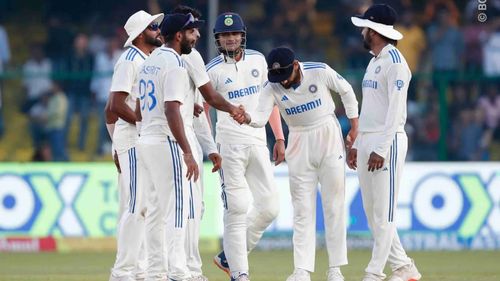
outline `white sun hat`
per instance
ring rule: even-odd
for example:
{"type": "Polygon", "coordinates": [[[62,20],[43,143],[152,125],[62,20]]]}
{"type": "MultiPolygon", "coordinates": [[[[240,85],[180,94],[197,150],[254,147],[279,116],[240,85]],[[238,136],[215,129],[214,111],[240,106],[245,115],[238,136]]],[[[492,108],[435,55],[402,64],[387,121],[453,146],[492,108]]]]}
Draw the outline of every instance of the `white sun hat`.
{"type": "Polygon", "coordinates": [[[360,27],[366,27],[371,29],[375,31],[385,37],[395,40],[401,40],[403,37],[403,35],[393,27],[396,20],[397,15],[394,9],[388,5],[384,4],[377,4],[372,6],[361,16],[355,16],[351,17],[351,20],[354,25],[360,27]]]}
{"type": "Polygon", "coordinates": [[[140,10],[129,17],[129,18],[125,24],[124,28],[129,36],[123,47],[128,47],[132,45],[132,41],[138,37],[151,23],[156,22],[159,26],[163,19],[164,15],[163,13],[152,15],[142,10],[140,10]]]}

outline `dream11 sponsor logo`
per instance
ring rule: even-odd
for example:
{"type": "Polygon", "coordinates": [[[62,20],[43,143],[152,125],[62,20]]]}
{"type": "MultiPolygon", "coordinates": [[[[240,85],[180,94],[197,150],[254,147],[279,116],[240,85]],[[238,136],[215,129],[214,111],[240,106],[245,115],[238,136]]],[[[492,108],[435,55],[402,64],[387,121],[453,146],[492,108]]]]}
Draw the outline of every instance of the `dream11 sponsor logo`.
{"type": "MultiPolygon", "coordinates": [[[[438,239],[445,234],[449,234],[448,238],[468,247],[474,247],[474,243],[478,245],[484,242],[486,246],[500,248],[500,173],[492,172],[488,178],[484,179],[477,173],[430,173],[422,174],[412,187],[410,196],[401,196],[398,205],[398,229],[404,233],[429,233],[433,235],[422,238],[417,235],[412,236],[417,239],[438,239]],[[483,241],[491,239],[496,241],[483,241]]],[[[360,190],[351,187],[358,184],[356,175],[353,173],[347,176],[347,194],[349,218],[349,231],[367,231],[367,224],[362,205],[360,190]]]]}
{"type": "MultiPolygon", "coordinates": [[[[0,233],[4,232],[10,235],[50,235],[59,234],[63,236],[87,236],[88,232],[80,214],[76,210],[75,205],[88,178],[88,173],[66,173],[57,181],[48,173],[5,174],[0,174],[0,233]]],[[[99,226],[106,235],[113,235],[116,218],[116,214],[102,213],[99,226]]],[[[101,183],[103,187],[104,197],[110,199],[110,184],[101,183]]]]}

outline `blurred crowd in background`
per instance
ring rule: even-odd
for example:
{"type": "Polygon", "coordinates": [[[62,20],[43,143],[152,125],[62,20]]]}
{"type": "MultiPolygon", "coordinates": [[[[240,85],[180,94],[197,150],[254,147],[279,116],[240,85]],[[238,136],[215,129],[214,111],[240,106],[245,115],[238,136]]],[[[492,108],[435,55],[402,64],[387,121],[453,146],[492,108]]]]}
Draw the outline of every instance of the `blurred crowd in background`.
{"type": "MultiPolygon", "coordinates": [[[[487,0],[486,21],[481,22],[478,18],[480,11],[477,0],[435,0],[421,1],[399,0],[374,1],[366,0],[257,0],[251,1],[234,0],[219,2],[219,12],[232,11],[240,13],[248,27],[247,47],[267,54],[274,46],[285,45],[292,47],[301,61],[325,61],[350,81],[360,102],[362,76],[371,56],[363,47],[360,30],[351,24],[350,15],[361,14],[373,3],[387,3],[394,7],[400,16],[396,28],[404,34],[404,38],[397,46],[405,57],[413,73],[413,77],[408,96],[408,118],[406,130],[410,141],[408,160],[421,161],[449,160],[454,161],[477,161],[500,160],[500,0],[487,0]]],[[[75,3],[63,0],[40,1],[28,0],[33,6],[31,10],[12,0],[6,0],[0,6],[0,80],[1,86],[0,161],[84,161],[108,159],[111,145],[104,123],[103,109],[108,97],[113,67],[121,52],[127,36],[122,27],[129,15],[140,9],[154,13],[167,12],[180,3],[198,8],[207,20],[209,1],[164,1],[160,0],[138,1],[102,1],[92,0],[75,3]]],[[[212,37],[212,27],[207,26],[201,30],[202,37],[197,46],[207,63],[210,59],[208,38],[212,37]]],[[[350,125],[340,104],[338,103],[337,115],[346,134],[350,125]]]]}

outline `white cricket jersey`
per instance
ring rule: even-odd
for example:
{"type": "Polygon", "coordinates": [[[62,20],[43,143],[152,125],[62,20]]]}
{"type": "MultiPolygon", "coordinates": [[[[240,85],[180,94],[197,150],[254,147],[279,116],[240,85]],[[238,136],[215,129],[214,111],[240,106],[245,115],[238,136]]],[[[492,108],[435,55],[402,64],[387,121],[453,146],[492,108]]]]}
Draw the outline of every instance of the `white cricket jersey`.
{"type": "MultiPolygon", "coordinates": [[[[207,117],[204,111],[197,118],[195,117],[193,121],[193,125],[197,139],[201,147],[203,152],[209,155],[213,153],[218,153],[218,152],[207,117]]],[[[195,97],[195,102],[200,105],[203,105],[204,100],[199,91],[197,91],[195,97]]]]}
{"type": "MultiPolygon", "coordinates": [[[[216,91],[220,93],[225,99],[236,106],[243,105],[246,111],[254,111],[258,104],[258,100],[261,93],[263,84],[267,79],[267,64],[264,56],[259,52],[252,50],[246,49],[241,60],[237,62],[230,58],[220,55],[208,63],[206,67],[209,77],[216,91]]],[[[217,111],[216,138],[217,143],[222,144],[267,144],[265,128],[254,128],[245,124],[241,125],[232,119],[228,113],[221,111],[217,111]]]]}
{"type": "MultiPolygon", "coordinates": [[[[137,75],[143,63],[148,56],[135,46],[131,46],[122,53],[117,62],[114,68],[110,91],[113,92],[125,92],[129,94],[124,102],[134,111],[136,107],[136,100],[138,96],[138,80],[137,75]]],[[[135,124],[131,124],[120,118],[115,122],[115,127],[112,139],[114,148],[120,153],[126,151],[135,146],[138,136],[135,124]]]]}
{"type": "Polygon", "coordinates": [[[256,111],[248,111],[251,116],[251,126],[260,127],[265,125],[273,109],[274,105],[277,105],[282,116],[291,130],[302,129],[306,129],[320,123],[327,118],[335,115],[335,105],[330,91],[333,91],[339,94],[346,110],[346,114],[349,119],[358,117],[358,104],[352,86],[340,75],[325,63],[311,62],[299,63],[302,76],[301,84],[297,88],[292,87],[288,89],[284,88],[280,83],[267,83],[264,88],[260,98],[259,105],[256,111]]]}
{"type": "Polygon", "coordinates": [[[186,69],[189,76],[190,83],[190,87],[189,91],[193,94],[188,95],[184,103],[181,108],[184,124],[186,126],[192,128],[193,126],[193,113],[195,98],[196,93],[198,92],[198,88],[210,82],[208,75],[205,68],[205,64],[200,54],[197,50],[193,48],[191,53],[182,55],[184,62],[185,69],[186,69]],[[189,104],[191,106],[189,109],[189,104]]]}
{"type": "MultiPolygon", "coordinates": [[[[177,101],[184,104],[189,91],[190,84],[186,69],[184,67],[183,59],[178,55],[176,51],[167,47],[159,47],[145,61],[139,73],[139,91],[141,104],[142,122],[139,142],[144,143],[154,144],[167,142],[167,137],[175,139],[169,127],[165,114],[165,109],[164,104],[168,101],[177,101]]],[[[191,112],[193,109],[193,105],[191,105],[191,112]]]]}
{"type": "Polygon", "coordinates": [[[373,132],[382,133],[384,137],[381,143],[377,144],[374,152],[384,157],[389,149],[396,132],[403,132],[407,114],[406,105],[408,88],[411,78],[411,72],[404,57],[394,45],[388,43],[381,51],[378,56],[372,58],[365,73],[362,83],[362,91],[363,97],[359,123],[359,132],[373,132]]]}

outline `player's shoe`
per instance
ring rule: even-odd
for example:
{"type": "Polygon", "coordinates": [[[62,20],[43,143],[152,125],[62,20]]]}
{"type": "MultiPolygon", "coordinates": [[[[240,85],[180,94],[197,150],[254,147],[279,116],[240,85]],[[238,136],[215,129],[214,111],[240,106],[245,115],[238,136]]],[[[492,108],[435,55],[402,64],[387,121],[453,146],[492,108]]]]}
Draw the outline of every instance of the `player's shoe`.
{"type": "Polygon", "coordinates": [[[225,256],[225,255],[224,251],[222,251],[212,259],[215,265],[225,272],[226,272],[227,275],[231,277],[230,274],[230,270],[229,265],[225,256]]]}
{"type": "Polygon", "coordinates": [[[238,277],[234,278],[232,276],[230,280],[233,281],[250,281],[249,276],[245,273],[240,274],[238,277]]]}
{"type": "Polygon", "coordinates": [[[301,269],[295,269],[293,273],[285,280],[288,281],[311,281],[310,274],[310,273],[305,270],[301,269]]]}
{"type": "Polygon", "coordinates": [[[330,267],[327,273],[327,281],[342,281],[344,280],[344,276],[342,274],[340,270],[340,268],[336,267],[332,267],[331,269],[330,267]]]}
{"type": "Polygon", "coordinates": [[[421,279],[421,276],[412,259],[412,263],[408,265],[403,266],[395,270],[392,274],[388,281],[416,281],[421,279]]]}
{"type": "Polygon", "coordinates": [[[362,280],[363,281],[382,281],[385,279],[377,275],[370,273],[366,273],[366,274],[362,280]]]}

